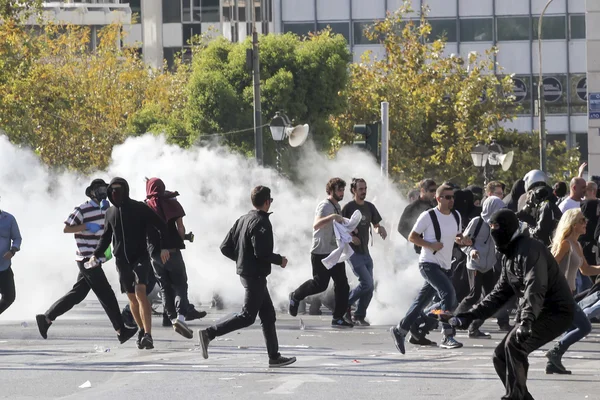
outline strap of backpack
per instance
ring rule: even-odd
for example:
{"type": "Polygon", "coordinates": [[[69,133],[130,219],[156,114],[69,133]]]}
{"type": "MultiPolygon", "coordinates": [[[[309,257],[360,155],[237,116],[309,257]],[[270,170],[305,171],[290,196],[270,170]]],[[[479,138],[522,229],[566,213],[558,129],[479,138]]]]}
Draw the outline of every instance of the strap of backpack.
{"type": "MultiPolygon", "coordinates": [[[[436,241],[439,242],[441,241],[441,230],[437,216],[435,212],[435,208],[428,211],[433,224],[435,235],[436,241]]],[[[437,251],[434,251],[433,254],[437,254],[437,251]]]]}
{"type": "Polygon", "coordinates": [[[480,231],[483,224],[483,218],[480,217],[478,222],[477,223],[475,230],[471,239],[473,243],[474,244],[477,237],[480,231]]]}

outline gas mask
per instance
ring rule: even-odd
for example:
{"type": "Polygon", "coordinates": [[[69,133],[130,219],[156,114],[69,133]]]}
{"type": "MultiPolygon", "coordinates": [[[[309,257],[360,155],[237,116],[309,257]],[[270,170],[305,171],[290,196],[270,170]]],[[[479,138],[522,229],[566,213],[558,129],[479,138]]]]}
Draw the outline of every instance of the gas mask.
{"type": "Polygon", "coordinates": [[[99,186],[92,190],[92,194],[95,199],[100,202],[103,200],[107,199],[107,187],[105,186],[99,186]]]}

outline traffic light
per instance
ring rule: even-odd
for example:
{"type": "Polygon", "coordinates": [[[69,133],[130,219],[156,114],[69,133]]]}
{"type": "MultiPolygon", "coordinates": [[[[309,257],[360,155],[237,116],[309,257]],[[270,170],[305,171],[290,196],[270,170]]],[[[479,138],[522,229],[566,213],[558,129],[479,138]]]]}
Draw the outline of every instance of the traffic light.
{"type": "Polygon", "coordinates": [[[369,152],[375,157],[378,162],[380,161],[379,140],[379,123],[373,123],[369,124],[362,124],[354,125],[353,129],[353,133],[361,135],[364,137],[364,141],[355,141],[354,143],[355,145],[364,149],[369,152]]]}

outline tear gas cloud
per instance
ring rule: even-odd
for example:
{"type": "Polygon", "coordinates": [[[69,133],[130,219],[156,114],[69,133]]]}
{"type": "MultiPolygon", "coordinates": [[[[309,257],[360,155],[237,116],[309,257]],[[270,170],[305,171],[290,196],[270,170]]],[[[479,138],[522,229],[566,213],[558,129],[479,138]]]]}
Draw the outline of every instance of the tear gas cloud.
{"type": "MultiPolygon", "coordinates": [[[[303,146],[299,172],[299,185],[279,176],[274,170],[258,166],[255,162],[221,148],[194,147],[189,150],[166,144],[165,138],[150,135],[130,139],[114,149],[111,163],[107,170],[84,177],[71,173],[55,173],[44,166],[31,151],[12,146],[4,136],[0,136],[0,208],[16,216],[23,238],[22,249],[13,260],[17,297],[15,303],[0,317],[5,320],[29,319],[45,310],[74,284],[78,271],[74,259],[76,246],[73,235],[62,233],[64,221],[75,207],[88,199],[83,192],[93,177],[108,180],[118,175],[129,181],[132,199],[141,200],[145,198],[145,176],[162,178],[168,190],[179,191],[179,199],[187,214],[184,220],[187,230],[195,232],[195,240],[184,252],[188,275],[190,300],[205,309],[214,293],[219,293],[227,304],[242,304],[243,289],[235,272],[235,264],[220,254],[219,246],[235,220],[252,208],[250,197],[251,189],[258,184],[270,186],[274,200],[271,219],[274,228],[276,251],[290,259],[286,269],[275,266],[268,282],[275,305],[287,304],[287,294],[311,276],[310,251],[312,226],[316,205],[326,197],[325,184],[332,177],[339,176],[348,183],[342,205],[351,200],[350,183],[352,177],[363,177],[368,183],[367,199],[378,207],[389,235],[385,242],[374,233],[374,244],[370,249],[374,262],[376,291],[368,313],[372,323],[395,323],[403,314],[423,281],[417,269],[417,255],[396,230],[398,220],[406,203],[396,188],[381,177],[379,168],[368,154],[349,148],[342,149],[333,160],[317,152],[309,141],[303,146]]],[[[103,267],[120,301],[125,303],[125,297],[120,294],[114,260],[110,260],[103,267]]],[[[357,279],[347,266],[351,288],[357,284],[357,279]]]]}

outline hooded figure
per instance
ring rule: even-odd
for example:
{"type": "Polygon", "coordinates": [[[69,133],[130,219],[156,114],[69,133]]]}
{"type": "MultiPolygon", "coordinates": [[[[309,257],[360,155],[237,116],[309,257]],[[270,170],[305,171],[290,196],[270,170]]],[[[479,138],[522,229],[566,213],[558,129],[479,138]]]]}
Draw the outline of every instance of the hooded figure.
{"type": "Polygon", "coordinates": [[[176,198],[180,194],[176,191],[174,192],[166,191],[164,182],[158,178],[151,178],[146,183],[146,202],[150,208],[156,212],[163,220],[166,223],[174,219],[186,216],[183,208],[176,198]]]}
{"type": "Polygon", "coordinates": [[[523,179],[519,179],[514,183],[510,193],[504,199],[505,204],[508,209],[514,212],[518,212],[518,202],[520,198],[525,192],[525,183],[523,179]]]}
{"type": "Polygon", "coordinates": [[[493,290],[478,304],[465,313],[459,313],[449,322],[458,328],[465,329],[476,319],[488,319],[515,294],[519,299],[519,305],[516,316],[517,324],[505,337],[496,348],[493,357],[494,367],[506,389],[503,399],[533,399],[526,386],[528,363],[528,355],[555,338],[572,325],[575,304],[567,282],[550,251],[543,243],[529,237],[515,214],[511,210],[503,209],[493,214],[490,219],[491,233],[497,248],[502,254],[502,270],[500,278],[493,290]]]}

